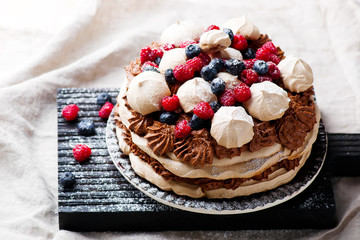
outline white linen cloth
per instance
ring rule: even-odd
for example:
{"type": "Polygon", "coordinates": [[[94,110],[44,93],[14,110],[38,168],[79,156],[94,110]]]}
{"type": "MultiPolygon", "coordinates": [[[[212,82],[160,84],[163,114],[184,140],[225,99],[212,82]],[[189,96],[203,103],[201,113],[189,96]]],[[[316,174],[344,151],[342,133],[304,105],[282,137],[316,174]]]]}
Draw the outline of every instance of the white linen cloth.
{"type": "Polygon", "coordinates": [[[217,238],[222,239],[295,239],[299,238],[314,239],[356,239],[360,234],[360,178],[334,178],[334,188],[337,204],[338,225],[334,229],[322,230],[266,230],[171,232],[130,232],[82,233],[59,231],[57,215],[57,138],[56,89],[63,87],[120,87],[124,76],[123,67],[138,56],[141,48],[159,39],[162,31],[177,20],[188,20],[201,23],[205,26],[212,24],[220,25],[227,20],[247,13],[250,20],[257,25],[261,33],[266,33],[288,54],[299,56],[309,63],[314,71],[316,96],[327,131],[333,133],[360,133],[360,2],[355,0],[277,1],[258,0],[246,1],[190,1],[180,0],[162,1],[158,0],[140,1],[77,1],[73,0],[59,1],[17,1],[1,2],[0,19],[0,230],[0,239],[193,239],[217,238]]]}

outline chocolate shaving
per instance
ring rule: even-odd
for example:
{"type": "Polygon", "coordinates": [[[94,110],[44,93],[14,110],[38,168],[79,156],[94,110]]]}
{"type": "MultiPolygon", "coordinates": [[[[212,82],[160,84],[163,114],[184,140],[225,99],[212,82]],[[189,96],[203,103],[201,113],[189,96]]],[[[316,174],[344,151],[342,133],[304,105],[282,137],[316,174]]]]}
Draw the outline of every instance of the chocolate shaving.
{"type": "Polygon", "coordinates": [[[191,131],[190,135],[186,138],[177,140],[177,141],[174,145],[175,148],[174,153],[178,159],[182,160],[183,162],[191,164],[193,166],[202,166],[206,164],[211,164],[213,160],[213,149],[210,143],[211,138],[209,132],[205,129],[195,131],[191,131]]]}
{"type": "Polygon", "coordinates": [[[148,146],[153,150],[155,154],[159,155],[163,155],[167,152],[173,151],[174,149],[174,129],[175,129],[174,125],[171,125],[163,124],[157,121],[155,121],[154,125],[148,127],[147,130],[148,133],[144,136],[148,141],[148,146]]]}

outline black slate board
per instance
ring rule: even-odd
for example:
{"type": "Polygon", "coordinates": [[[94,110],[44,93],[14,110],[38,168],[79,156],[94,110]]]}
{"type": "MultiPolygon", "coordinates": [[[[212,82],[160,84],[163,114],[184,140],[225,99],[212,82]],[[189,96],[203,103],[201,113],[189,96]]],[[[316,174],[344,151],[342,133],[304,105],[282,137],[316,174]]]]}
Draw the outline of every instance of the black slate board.
{"type": "Polygon", "coordinates": [[[187,230],[264,229],[315,228],[330,228],[336,225],[335,214],[336,208],[330,178],[326,167],[311,186],[298,196],[287,202],[272,208],[253,213],[230,215],[210,215],[187,212],[166,206],[148,197],[136,189],[124,179],[113,164],[107,151],[105,140],[106,121],[98,118],[98,111],[100,107],[96,103],[97,94],[104,91],[109,93],[115,99],[120,89],[72,89],[58,89],[58,174],[68,171],[74,173],[76,180],[75,186],[70,189],[64,189],[59,183],[58,194],[59,225],[60,229],[79,231],[109,231],[113,230],[124,231],[136,230],[140,231],[171,230],[187,230]],[[72,154],[72,147],[79,143],[83,143],[92,148],[92,155],[90,159],[81,164],[74,160],[72,154]],[[86,118],[92,118],[96,127],[96,135],[88,137],[78,135],[76,126],[79,121],[86,118]],[[78,119],[73,122],[66,122],[61,115],[61,111],[64,105],[76,103],[80,108],[78,119]]]}

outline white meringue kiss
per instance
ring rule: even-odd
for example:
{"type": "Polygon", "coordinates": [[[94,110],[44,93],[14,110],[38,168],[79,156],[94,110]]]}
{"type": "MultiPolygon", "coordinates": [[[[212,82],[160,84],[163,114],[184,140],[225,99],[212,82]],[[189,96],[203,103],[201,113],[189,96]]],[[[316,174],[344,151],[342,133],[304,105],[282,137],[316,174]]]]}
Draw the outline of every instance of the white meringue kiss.
{"type": "Polygon", "coordinates": [[[185,48],[176,48],[168,51],[164,51],[164,53],[159,65],[159,70],[162,74],[163,73],[168,69],[173,69],[178,65],[185,64],[187,59],[185,52],[185,48]]]}
{"type": "Polygon", "coordinates": [[[183,41],[188,40],[193,40],[197,41],[201,38],[200,37],[204,30],[202,26],[191,22],[185,21],[179,21],[176,23],[171,25],[167,28],[164,31],[161,36],[160,40],[162,44],[168,43],[177,45],[178,47],[183,41]]]}
{"type": "Polygon", "coordinates": [[[242,35],[248,40],[256,40],[260,37],[260,33],[258,28],[247,19],[246,13],[243,17],[231,19],[226,22],[222,25],[222,28],[228,28],[232,30],[234,34],[238,34],[242,35]]]}
{"type": "Polygon", "coordinates": [[[231,45],[231,41],[228,35],[224,32],[220,30],[211,30],[202,34],[200,38],[199,45],[202,50],[207,53],[212,53],[217,52],[226,48],[230,46],[231,45]]]}

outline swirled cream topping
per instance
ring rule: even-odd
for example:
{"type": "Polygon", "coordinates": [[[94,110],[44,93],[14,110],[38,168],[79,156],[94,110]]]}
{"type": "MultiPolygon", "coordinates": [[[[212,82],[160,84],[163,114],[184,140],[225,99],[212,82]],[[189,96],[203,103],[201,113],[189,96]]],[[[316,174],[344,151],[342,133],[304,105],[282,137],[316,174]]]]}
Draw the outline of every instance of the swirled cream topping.
{"type": "Polygon", "coordinates": [[[254,125],[252,117],[248,115],[243,107],[239,106],[235,107],[221,107],[214,115],[212,121],[211,128],[210,132],[212,137],[216,140],[218,144],[227,148],[233,148],[240,147],[245,144],[251,141],[254,135],[253,127],[254,125]]]}
{"type": "Polygon", "coordinates": [[[177,92],[177,95],[179,99],[180,103],[181,106],[186,113],[191,112],[195,106],[199,103],[203,101],[206,102],[216,101],[217,99],[216,95],[212,93],[210,84],[203,79],[201,78],[195,78],[188,81],[181,85],[177,92]]]}
{"type": "Polygon", "coordinates": [[[168,69],[174,69],[175,66],[180,65],[186,63],[187,58],[185,52],[185,48],[175,48],[168,51],[164,51],[164,52],[163,56],[159,65],[159,69],[161,73],[163,73],[168,69]]]}
{"type": "Polygon", "coordinates": [[[206,32],[201,35],[199,43],[200,47],[204,52],[208,53],[212,53],[217,52],[226,48],[230,46],[231,45],[231,41],[228,35],[224,32],[220,30],[211,30],[206,32]]]}
{"type": "Polygon", "coordinates": [[[127,94],[127,99],[129,104],[131,108],[143,115],[145,115],[157,111],[161,111],[161,101],[163,97],[172,95],[166,82],[164,75],[153,71],[145,71],[136,76],[130,83],[127,94]]]}
{"type": "Polygon", "coordinates": [[[237,85],[241,83],[241,81],[235,76],[226,72],[219,72],[217,75],[217,77],[221,78],[225,83],[226,90],[227,89],[234,89],[237,85]]]}
{"type": "Polygon", "coordinates": [[[228,28],[232,30],[234,34],[238,34],[242,35],[248,40],[256,40],[260,37],[260,33],[258,28],[247,19],[247,15],[244,15],[243,17],[231,19],[226,22],[222,25],[222,28],[228,28]]]}
{"type": "Polygon", "coordinates": [[[285,88],[293,92],[299,93],[305,91],[311,87],[313,83],[313,73],[311,67],[303,60],[294,56],[290,55],[291,56],[285,56],[287,57],[278,64],[278,65],[285,88]]]}
{"type": "Polygon", "coordinates": [[[186,21],[179,21],[174,24],[170,25],[167,29],[165,29],[161,36],[160,42],[163,44],[167,43],[174,44],[178,47],[183,41],[188,40],[193,40],[197,41],[201,38],[200,37],[203,32],[203,27],[192,22],[186,21]]]}
{"type": "Polygon", "coordinates": [[[247,101],[243,103],[243,105],[250,115],[262,121],[268,121],[277,119],[282,117],[286,110],[288,109],[290,100],[288,97],[287,92],[280,87],[273,83],[269,81],[263,81],[265,82],[257,83],[253,84],[250,88],[251,92],[251,98],[247,101]]]}
{"type": "Polygon", "coordinates": [[[243,60],[243,56],[242,56],[241,52],[233,48],[229,47],[228,48],[221,50],[212,54],[212,58],[232,59],[234,59],[243,60]]]}

